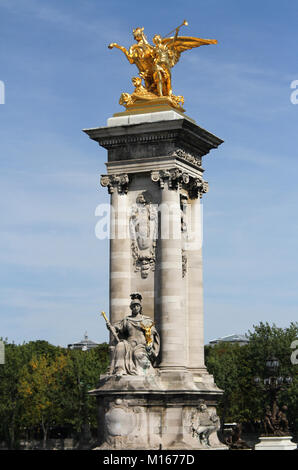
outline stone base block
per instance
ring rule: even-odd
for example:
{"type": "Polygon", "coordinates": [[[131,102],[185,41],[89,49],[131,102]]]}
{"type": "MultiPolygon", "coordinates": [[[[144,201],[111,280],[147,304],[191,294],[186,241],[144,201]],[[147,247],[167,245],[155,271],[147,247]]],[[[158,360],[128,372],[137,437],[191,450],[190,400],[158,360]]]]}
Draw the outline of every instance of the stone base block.
{"type": "MultiPolygon", "coordinates": [[[[217,435],[220,425],[215,406],[219,393],[218,389],[186,389],[177,388],[170,390],[163,387],[163,381],[158,382],[157,378],[131,377],[111,378],[102,379],[100,388],[89,392],[97,398],[98,412],[98,434],[99,444],[96,450],[131,449],[135,450],[182,449],[196,449],[200,450],[221,449],[228,449],[225,445],[220,442],[217,435]]],[[[175,372],[175,380],[171,384],[178,384],[178,379],[175,372]]]]}
{"type": "Polygon", "coordinates": [[[253,450],[296,450],[297,448],[297,444],[296,444],[291,441],[292,437],[290,436],[261,436],[260,439],[259,437],[260,441],[259,443],[255,445],[255,449],[253,450]]]}

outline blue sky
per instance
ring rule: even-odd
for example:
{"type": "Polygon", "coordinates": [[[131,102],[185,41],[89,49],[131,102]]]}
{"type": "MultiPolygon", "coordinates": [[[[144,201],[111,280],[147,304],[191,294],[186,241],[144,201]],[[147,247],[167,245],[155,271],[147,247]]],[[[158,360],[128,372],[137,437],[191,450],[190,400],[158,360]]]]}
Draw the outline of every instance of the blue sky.
{"type": "Polygon", "coordinates": [[[244,333],[262,320],[285,327],[297,319],[298,292],[297,211],[297,138],[298,106],[291,103],[291,81],[298,80],[297,45],[298,4],[293,0],[240,2],[235,0],[155,1],[143,3],[135,1],[67,0],[0,0],[0,80],[5,83],[6,103],[0,106],[1,214],[0,259],[0,335],[18,343],[40,338],[61,346],[81,339],[86,329],[90,338],[99,342],[107,340],[106,330],[97,312],[108,309],[108,240],[100,241],[94,236],[97,204],[109,202],[107,192],[99,186],[99,175],[105,172],[106,152],[82,134],[81,129],[105,125],[108,117],[121,110],[117,102],[122,91],[131,91],[130,79],[136,72],[119,51],[106,48],[111,41],[128,46],[132,44],[131,29],[143,25],[150,41],[155,33],[166,34],[186,18],[189,23],[183,34],[193,36],[218,39],[218,45],[200,48],[184,54],[173,71],[174,94],[184,94],[186,112],[201,126],[223,139],[226,143],[205,158],[204,169],[211,190],[204,198],[204,251],[205,341],[232,333],[244,333]]]}

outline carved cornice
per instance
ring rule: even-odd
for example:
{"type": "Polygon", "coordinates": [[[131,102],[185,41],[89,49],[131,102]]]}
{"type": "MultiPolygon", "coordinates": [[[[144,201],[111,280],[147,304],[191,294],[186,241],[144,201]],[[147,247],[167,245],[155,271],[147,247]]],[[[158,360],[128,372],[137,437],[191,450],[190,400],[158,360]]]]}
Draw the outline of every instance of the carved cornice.
{"type": "Polygon", "coordinates": [[[129,178],[127,174],[122,174],[118,175],[102,175],[100,181],[101,186],[109,188],[108,189],[109,194],[115,193],[114,192],[116,188],[118,192],[120,194],[127,194],[128,190],[129,178]]]}
{"type": "MultiPolygon", "coordinates": [[[[90,138],[94,140],[107,149],[123,146],[129,146],[129,155],[136,157],[135,153],[139,152],[138,148],[134,149],[134,144],[143,143],[147,144],[168,141],[174,143],[176,147],[189,149],[191,152],[200,156],[206,155],[211,150],[217,148],[223,141],[214,135],[187,119],[181,116],[181,119],[164,120],[149,123],[147,122],[131,125],[101,127],[90,129],[84,129],[84,132],[88,134],[90,138]]],[[[159,154],[155,153],[156,157],[159,154]]]]}
{"type": "Polygon", "coordinates": [[[153,182],[158,182],[162,190],[165,186],[166,179],[168,183],[168,188],[174,190],[185,188],[188,192],[190,199],[195,199],[199,197],[201,198],[203,194],[208,192],[208,183],[201,177],[194,177],[189,175],[188,173],[176,168],[175,169],[152,171],[151,174],[151,178],[153,182]]]}
{"type": "Polygon", "coordinates": [[[189,163],[190,163],[199,168],[201,168],[202,158],[201,156],[196,156],[193,154],[182,149],[179,148],[169,153],[169,156],[175,158],[179,158],[189,163]]]}
{"type": "Polygon", "coordinates": [[[110,149],[116,147],[122,146],[128,144],[132,144],[139,143],[143,144],[160,141],[164,141],[171,140],[177,137],[177,132],[156,132],[158,133],[128,135],[116,136],[111,136],[108,138],[97,139],[99,143],[102,147],[110,149]]]}

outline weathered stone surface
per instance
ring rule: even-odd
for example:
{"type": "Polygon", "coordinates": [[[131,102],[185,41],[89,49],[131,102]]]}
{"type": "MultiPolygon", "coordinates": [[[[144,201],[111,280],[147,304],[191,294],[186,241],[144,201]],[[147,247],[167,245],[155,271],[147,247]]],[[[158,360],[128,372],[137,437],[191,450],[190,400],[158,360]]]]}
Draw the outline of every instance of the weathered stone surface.
{"type": "MultiPolygon", "coordinates": [[[[129,315],[129,294],[136,291],[143,296],[143,314],[153,321],[160,336],[160,353],[152,367],[139,370],[136,375],[131,375],[129,366],[120,377],[116,375],[117,368],[112,364],[107,375],[100,378],[97,389],[90,391],[98,400],[99,438],[100,449],[158,449],[161,445],[164,449],[187,448],[192,449],[223,448],[217,438],[218,420],[215,409],[217,399],[222,394],[207,371],[204,362],[203,316],[202,225],[200,198],[208,191],[208,183],[203,179],[202,157],[221,144],[222,140],[197,125],[190,119],[171,111],[152,115],[121,116],[109,119],[107,127],[85,130],[89,137],[108,150],[107,175],[102,175],[101,184],[109,190],[114,217],[110,220],[113,237],[110,241],[110,322],[115,325],[129,315]]],[[[111,343],[112,359],[115,355],[112,349],[116,345],[111,343]]],[[[124,341],[134,342],[132,337],[124,341]]]]}
{"type": "MultiPolygon", "coordinates": [[[[198,157],[202,157],[220,145],[223,141],[209,132],[187,119],[180,116],[180,119],[174,119],[162,120],[154,122],[143,122],[135,124],[129,124],[88,129],[83,130],[92,139],[108,150],[108,160],[110,162],[143,158],[164,156],[179,149],[198,157]]],[[[142,115],[138,115],[139,120],[142,115]]]]}
{"type": "Polygon", "coordinates": [[[112,392],[107,395],[97,395],[99,423],[98,450],[111,449],[208,449],[225,449],[224,445],[219,442],[217,432],[220,426],[214,404],[217,397],[211,395],[202,397],[199,393],[182,392],[160,392],[151,390],[146,393],[139,391],[118,390],[118,393],[112,392]]]}

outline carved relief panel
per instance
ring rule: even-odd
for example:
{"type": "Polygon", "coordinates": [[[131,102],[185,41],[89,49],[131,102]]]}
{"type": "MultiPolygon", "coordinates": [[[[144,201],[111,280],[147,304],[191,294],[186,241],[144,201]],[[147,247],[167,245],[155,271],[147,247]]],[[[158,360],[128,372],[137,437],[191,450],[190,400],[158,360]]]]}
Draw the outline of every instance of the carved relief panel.
{"type": "Polygon", "coordinates": [[[158,234],[158,211],[156,206],[151,203],[148,196],[145,196],[142,192],[136,197],[136,202],[131,209],[129,223],[132,253],[135,271],[140,271],[142,279],[146,279],[151,271],[155,271],[156,253],[156,246],[158,234]]]}

